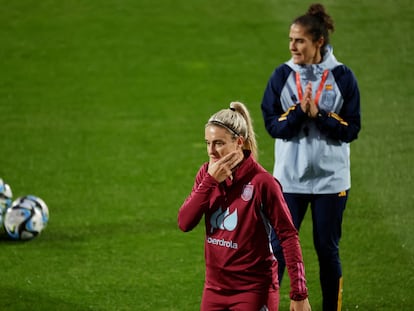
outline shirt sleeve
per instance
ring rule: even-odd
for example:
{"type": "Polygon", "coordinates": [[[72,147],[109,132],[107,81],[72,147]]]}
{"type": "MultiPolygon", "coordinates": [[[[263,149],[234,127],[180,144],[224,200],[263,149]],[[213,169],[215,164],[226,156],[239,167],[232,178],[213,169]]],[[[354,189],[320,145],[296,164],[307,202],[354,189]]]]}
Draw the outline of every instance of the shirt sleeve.
{"type": "Polygon", "coordinates": [[[321,110],[316,121],[318,128],[323,132],[327,134],[330,138],[343,141],[348,143],[356,139],[361,128],[360,98],[360,94],[356,78],[350,69],[343,65],[337,67],[332,71],[344,101],[341,110],[338,114],[328,111],[321,110]]]}
{"type": "Polygon", "coordinates": [[[299,301],[308,297],[308,293],[305,276],[305,272],[301,248],[299,240],[299,236],[297,231],[293,224],[289,210],[283,196],[282,190],[280,185],[275,179],[274,181],[265,184],[271,185],[264,191],[265,195],[264,198],[268,216],[282,246],[290,281],[291,290],[290,291],[290,298],[293,300],[299,301]]]}
{"type": "Polygon", "coordinates": [[[185,200],[178,212],[178,226],[181,230],[185,232],[190,231],[197,226],[204,214],[206,210],[208,210],[210,203],[210,195],[213,190],[218,186],[218,182],[210,175],[207,172],[207,163],[198,171],[191,193],[185,200]]]}
{"type": "Polygon", "coordinates": [[[286,65],[280,65],[273,73],[269,80],[264,93],[261,105],[262,114],[266,129],[272,138],[289,139],[297,135],[300,130],[302,124],[307,119],[307,115],[302,110],[298,104],[294,104],[294,99],[292,99],[292,106],[286,111],[283,110],[281,103],[281,92],[292,70],[286,65]]]}

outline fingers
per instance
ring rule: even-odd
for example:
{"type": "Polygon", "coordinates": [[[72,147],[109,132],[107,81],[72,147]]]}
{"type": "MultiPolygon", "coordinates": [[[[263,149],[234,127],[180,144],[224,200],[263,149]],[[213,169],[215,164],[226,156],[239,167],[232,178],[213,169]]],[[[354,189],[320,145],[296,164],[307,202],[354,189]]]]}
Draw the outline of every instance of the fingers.
{"type": "Polygon", "coordinates": [[[236,151],[228,154],[216,162],[214,163],[210,163],[208,171],[210,175],[214,178],[219,182],[221,182],[232,175],[232,170],[240,163],[243,158],[242,152],[240,157],[240,151],[236,151]]]}
{"type": "Polygon", "coordinates": [[[223,165],[227,166],[230,170],[232,169],[239,163],[240,159],[239,152],[235,151],[228,154],[218,161],[224,160],[222,161],[223,165]]]}
{"type": "Polygon", "coordinates": [[[304,97],[304,100],[309,104],[312,100],[312,85],[310,81],[306,86],[304,97]]]}
{"type": "Polygon", "coordinates": [[[310,105],[312,101],[312,85],[310,81],[306,86],[303,98],[300,103],[301,108],[304,113],[309,114],[310,106],[310,105]]]}
{"type": "Polygon", "coordinates": [[[310,81],[306,86],[303,98],[300,104],[302,111],[307,114],[310,118],[315,118],[318,111],[318,109],[313,98],[312,97],[312,84],[310,81]]]}

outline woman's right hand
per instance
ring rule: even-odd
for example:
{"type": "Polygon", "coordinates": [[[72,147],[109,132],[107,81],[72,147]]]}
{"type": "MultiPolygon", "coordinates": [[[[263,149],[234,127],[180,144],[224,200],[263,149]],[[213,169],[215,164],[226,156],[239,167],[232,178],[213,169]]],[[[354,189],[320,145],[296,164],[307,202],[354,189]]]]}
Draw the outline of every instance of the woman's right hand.
{"type": "Polygon", "coordinates": [[[300,106],[303,112],[307,114],[309,114],[310,110],[310,107],[312,103],[312,84],[310,81],[306,86],[303,98],[300,103],[300,106]]]}
{"type": "Polygon", "coordinates": [[[229,177],[232,176],[233,170],[243,159],[244,156],[242,150],[238,150],[229,153],[215,162],[210,161],[208,169],[208,173],[218,182],[220,183],[229,177]]]}

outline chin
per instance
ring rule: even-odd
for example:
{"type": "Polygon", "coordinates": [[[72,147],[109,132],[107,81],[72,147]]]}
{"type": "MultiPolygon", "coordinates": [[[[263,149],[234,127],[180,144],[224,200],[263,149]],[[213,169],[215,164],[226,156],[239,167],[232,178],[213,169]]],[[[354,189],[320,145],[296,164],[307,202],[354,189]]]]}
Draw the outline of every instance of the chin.
{"type": "Polygon", "coordinates": [[[299,65],[303,64],[303,60],[300,56],[292,55],[293,64],[294,63],[299,65]]]}

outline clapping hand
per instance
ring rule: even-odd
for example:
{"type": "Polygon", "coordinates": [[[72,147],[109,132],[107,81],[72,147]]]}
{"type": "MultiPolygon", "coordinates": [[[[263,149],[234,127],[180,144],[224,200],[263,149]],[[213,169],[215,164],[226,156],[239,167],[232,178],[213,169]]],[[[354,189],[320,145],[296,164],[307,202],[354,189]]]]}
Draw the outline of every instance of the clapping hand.
{"type": "Polygon", "coordinates": [[[303,112],[304,112],[311,118],[316,118],[318,113],[318,108],[316,104],[314,99],[312,97],[312,85],[310,81],[306,86],[303,98],[300,103],[300,106],[303,112]]]}

